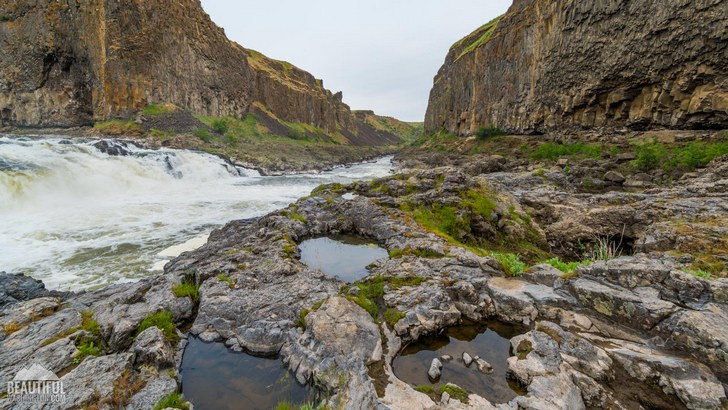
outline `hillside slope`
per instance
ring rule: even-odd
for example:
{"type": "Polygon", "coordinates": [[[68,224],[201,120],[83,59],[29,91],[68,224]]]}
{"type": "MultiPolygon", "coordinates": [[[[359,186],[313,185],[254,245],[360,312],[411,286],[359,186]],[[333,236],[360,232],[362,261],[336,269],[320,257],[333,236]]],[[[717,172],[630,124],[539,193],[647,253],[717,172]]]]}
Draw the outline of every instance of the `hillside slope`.
{"type": "Polygon", "coordinates": [[[148,0],[143,2],[130,0],[21,0],[0,3],[0,88],[0,117],[5,125],[26,126],[78,126],[115,118],[134,118],[140,110],[152,103],[171,103],[189,110],[196,115],[243,117],[260,105],[282,121],[311,125],[329,134],[342,134],[355,145],[397,142],[397,138],[390,134],[371,139],[372,129],[363,130],[367,137],[358,138],[362,125],[343,102],[341,93],[335,94],[324,88],[321,80],[289,63],[273,60],[228,40],[223,30],[215,25],[201,7],[199,0],[148,0]]]}
{"type": "Polygon", "coordinates": [[[526,133],[602,127],[642,129],[655,128],[728,128],[728,2],[719,0],[636,1],[516,0],[505,15],[482,27],[453,46],[434,81],[425,122],[426,132],[444,130],[458,134],[471,134],[480,127],[494,125],[511,132],[526,133]]]}

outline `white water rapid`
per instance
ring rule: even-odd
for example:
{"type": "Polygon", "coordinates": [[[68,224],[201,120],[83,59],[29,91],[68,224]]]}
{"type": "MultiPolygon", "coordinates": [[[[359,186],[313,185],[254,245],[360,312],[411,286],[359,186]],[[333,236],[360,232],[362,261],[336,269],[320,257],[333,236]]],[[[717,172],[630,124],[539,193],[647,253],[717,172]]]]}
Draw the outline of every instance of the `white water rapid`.
{"type": "Polygon", "coordinates": [[[201,245],[211,230],[231,220],[255,217],[286,206],[322,183],[348,182],[385,176],[391,172],[391,158],[383,158],[376,162],[338,168],[327,172],[263,178],[255,171],[233,167],[218,157],[203,153],[171,149],[149,150],[128,145],[129,156],[109,156],[93,146],[98,141],[65,139],[58,137],[0,137],[0,271],[24,273],[43,280],[48,288],[67,290],[94,288],[113,283],[134,280],[147,275],[181,252],[201,245]]]}

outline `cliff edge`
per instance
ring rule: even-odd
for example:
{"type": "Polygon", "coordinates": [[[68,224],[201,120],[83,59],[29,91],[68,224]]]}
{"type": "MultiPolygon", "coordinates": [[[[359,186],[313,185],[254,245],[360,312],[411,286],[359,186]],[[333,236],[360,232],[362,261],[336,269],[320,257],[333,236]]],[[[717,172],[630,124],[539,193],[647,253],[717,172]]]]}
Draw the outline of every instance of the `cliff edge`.
{"type": "Polygon", "coordinates": [[[654,128],[728,128],[728,2],[721,0],[677,0],[673,1],[601,0],[516,0],[505,15],[485,25],[451,47],[444,64],[435,77],[425,121],[425,131],[432,132],[444,130],[465,136],[484,126],[496,126],[513,133],[541,133],[557,130],[603,128],[644,130],[654,128]]]}

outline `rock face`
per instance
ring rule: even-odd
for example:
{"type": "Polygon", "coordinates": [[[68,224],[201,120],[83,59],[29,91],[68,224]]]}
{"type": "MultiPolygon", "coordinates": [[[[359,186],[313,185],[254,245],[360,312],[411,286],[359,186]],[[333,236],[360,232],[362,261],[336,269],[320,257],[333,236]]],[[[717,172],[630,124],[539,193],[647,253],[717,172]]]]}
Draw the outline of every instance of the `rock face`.
{"type": "Polygon", "coordinates": [[[724,62],[728,44],[728,3],[719,0],[656,2],[630,0],[581,2],[575,1],[515,0],[508,12],[497,21],[485,25],[453,46],[434,81],[425,122],[426,131],[433,132],[443,129],[461,135],[471,134],[481,127],[492,125],[512,132],[525,133],[600,127],[644,129],[659,127],[682,128],[725,128],[728,123],[728,72],[724,62]]]}
{"type": "Polygon", "coordinates": [[[0,5],[0,109],[0,119],[6,124],[25,126],[76,126],[116,117],[131,118],[148,103],[170,102],[188,109],[197,114],[220,116],[231,115],[240,116],[257,109],[281,120],[310,124],[329,132],[356,135],[361,124],[342,101],[341,93],[334,94],[324,88],[322,81],[286,62],[272,60],[252,50],[248,50],[227,39],[223,30],[215,25],[197,1],[158,0],[139,2],[128,0],[37,1],[21,0],[0,5]]]}

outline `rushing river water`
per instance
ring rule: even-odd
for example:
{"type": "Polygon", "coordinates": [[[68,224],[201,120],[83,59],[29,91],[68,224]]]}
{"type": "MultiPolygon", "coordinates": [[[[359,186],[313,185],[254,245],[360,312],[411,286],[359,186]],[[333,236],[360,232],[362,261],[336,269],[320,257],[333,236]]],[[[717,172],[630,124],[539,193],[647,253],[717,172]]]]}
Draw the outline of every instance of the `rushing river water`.
{"type": "Polygon", "coordinates": [[[210,231],[230,220],[256,217],[285,206],[323,183],[348,182],[385,176],[391,172],[391,157],[320,173],[265,177],[252,170],[233,168],[218,157],[203,153],[171,149],[149,150],[130,146],[131,156],[109,156],[93,146],[96,141],[55,138],[0,137],[0,271],[22,272],[42,280],[52,289],[75,290],[137,279],[161,268],[165,261],[184,249],[201,245],[210,231]]]}

